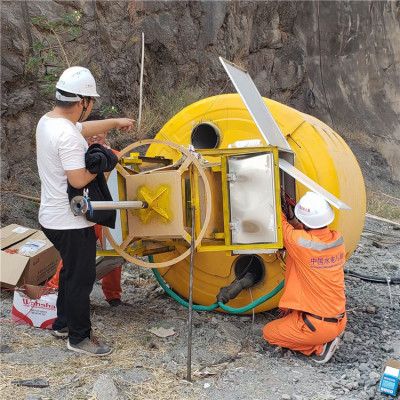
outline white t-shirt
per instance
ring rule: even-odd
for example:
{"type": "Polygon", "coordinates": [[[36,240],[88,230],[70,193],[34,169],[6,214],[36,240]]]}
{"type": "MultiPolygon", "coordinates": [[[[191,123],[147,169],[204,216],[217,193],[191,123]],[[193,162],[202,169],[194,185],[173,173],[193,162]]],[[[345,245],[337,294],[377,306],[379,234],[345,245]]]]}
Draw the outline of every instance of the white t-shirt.
{"type": "Polygon", "coordinates": [[[94,225],[94,223],[87,221],[84,216],[74,216],[70,208],[67,191],[67,176],[65,171],[85,168],[85,156],[88,146],[86,141],[81,133],[83,126],[79,123],[75,125],[69,120],[62,118],[52,118],[45,115],[39,121],[36,132],[37,158],[38,169],[41,182],[41,203],[39,213],[39,222],[44,228],[60,230],[86,228],[94,225]]]}

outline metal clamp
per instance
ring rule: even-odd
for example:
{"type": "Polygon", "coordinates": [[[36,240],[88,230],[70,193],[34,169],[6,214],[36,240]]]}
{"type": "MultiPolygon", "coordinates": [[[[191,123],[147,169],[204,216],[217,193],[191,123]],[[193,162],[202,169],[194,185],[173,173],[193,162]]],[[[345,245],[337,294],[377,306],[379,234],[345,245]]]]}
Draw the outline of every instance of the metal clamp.
{"type": "Polygon", "coordinates": [[[237,180],[237,176],[235,172],[236,171],[232,171],[232,172],[227,174],[226,176],[226,180],[229,182],[235,182],[237,180]]]}

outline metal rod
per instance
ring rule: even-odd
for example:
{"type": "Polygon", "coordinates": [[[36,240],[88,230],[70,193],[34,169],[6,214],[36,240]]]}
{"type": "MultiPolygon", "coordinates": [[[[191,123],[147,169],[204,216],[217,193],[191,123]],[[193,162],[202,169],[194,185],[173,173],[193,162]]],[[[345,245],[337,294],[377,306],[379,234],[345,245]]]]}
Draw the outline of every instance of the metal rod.
{"type": "Polygon", "coordinates": [[[192,211],[192,223],[191,242],[190,265],[189,293],[189,306],[188,329],[188,346],[187,369],[187,381],[192,382],[191,375],[191,361],[192,339],[192,321],[193,299],[193,270],[194,252],[195,248],[194,247],[195,225],[195,206],[193,206],[192,211]]]}
{"type": "Polygon", "coordinates": [[[142,107],[143,87],[143,83],[144,63],[144,49],[145,51],[144,44],[144,32],[142,32],[142,50],[141,61],[140,78],[139,97],[139,107],[138,126],[138,130],[140,131],[142,115],[142,107]]]}
{"type": "Polygon", "coordinates": [[[129,209],[139,209],[148,208],[149,204],[145,201],[88,201],[85,197],[81,196],[75,196],[70,203],[70,208],[74,215],[78,216],[82,216],[86,214],[90,209],[95,210],[113,210],[122,209],[120,210],[129,209]]]}
{"type": "Polygon", "coordinates": [[[102,210],[133,209],[141,209],[146,208],[148,207],[148,203],[144,201],[91,201],[90,203],[94,211],[95,210],[102,210]]]}

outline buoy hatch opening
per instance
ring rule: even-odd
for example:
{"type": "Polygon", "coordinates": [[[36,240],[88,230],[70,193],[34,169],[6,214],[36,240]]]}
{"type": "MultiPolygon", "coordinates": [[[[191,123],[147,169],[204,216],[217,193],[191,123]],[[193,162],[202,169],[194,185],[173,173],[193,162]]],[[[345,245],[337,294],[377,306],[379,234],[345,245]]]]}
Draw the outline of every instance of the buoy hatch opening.
{"type": "Polygon", "coordinates": [[[251,274],[253,278],[253,282],[252,286],[254,286],[260,282],[263,278],[265,274],[265,265],[262,259],[258,256],[254,254],[255,255],[242,255],[238,257],[235,261],[234,270],[236,280],[242,280],[247,274],[251,274]]]}
{"type": "Polygon", "coordinates": [[[191,133],[191,143],[195,149],[213,149],[218,148],[221,140],[221,135],[220,131],[218,127],[212,123],[208,122],[204,122],[199,124],[194,127],[191,133]]]}

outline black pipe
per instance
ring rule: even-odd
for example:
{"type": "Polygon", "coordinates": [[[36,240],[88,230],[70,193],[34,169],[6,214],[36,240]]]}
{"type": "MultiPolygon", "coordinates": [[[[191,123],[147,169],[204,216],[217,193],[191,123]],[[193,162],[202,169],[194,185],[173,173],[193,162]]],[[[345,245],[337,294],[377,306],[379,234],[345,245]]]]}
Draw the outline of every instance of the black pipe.
{"type": "Polygon", "coordinates": [[[255,284],[256,280],[256,275],[251,272],[247,272],[244,277],[240,279],[236,279],[228,286],[221,288],[217,296],[217,301],[226,304],[230,300],[236,298],[240,292],[244,289],[250,288],[255,284]]]}
{"type": "Polygon", "coordinates": [[[400,284],[400,278],[394,278],[390,277],[386,278],[387,277],[382,277],[363,275],[358,273],[350,270],[346,270],[345,273],[346,275],[356,277],[361,279],[362,280],[379,283],[383,283],[400,284]]]}

